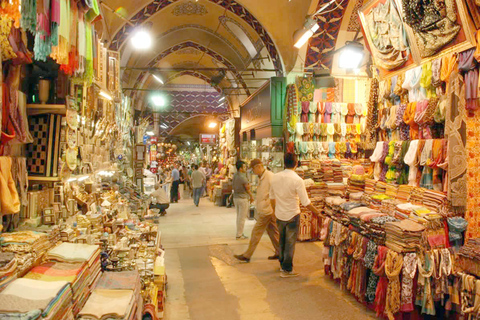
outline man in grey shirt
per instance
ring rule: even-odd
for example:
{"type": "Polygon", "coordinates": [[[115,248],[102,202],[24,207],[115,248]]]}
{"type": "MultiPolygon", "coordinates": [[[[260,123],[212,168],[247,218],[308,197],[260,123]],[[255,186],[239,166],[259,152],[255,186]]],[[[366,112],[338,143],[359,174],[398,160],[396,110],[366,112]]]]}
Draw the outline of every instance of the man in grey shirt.
{"type": "Polygon", "coordinates": [[[194,203],[198,208],[201,195],[204,182],[206,178],[204,174],[204,173],[199,170],[198,169],[198,165],[194,164],[194,170],[191,177],[193,192],[193,197],[194,203]]]}
{"type": "Polygon", "coordinates": [[[234,197],[233,195],[236,212],[237,216],[236,229],[236,240],[248,238],[243,233],[244,229],[245,221],[247,217],[249,209],[249,203],[254,201],[254,198],[250,190],[250,185],[246,175],[247,166],[244,161],[239,160],[236,164],[237,172],[233,177],[232,186],[233,184],[234,197]]]}

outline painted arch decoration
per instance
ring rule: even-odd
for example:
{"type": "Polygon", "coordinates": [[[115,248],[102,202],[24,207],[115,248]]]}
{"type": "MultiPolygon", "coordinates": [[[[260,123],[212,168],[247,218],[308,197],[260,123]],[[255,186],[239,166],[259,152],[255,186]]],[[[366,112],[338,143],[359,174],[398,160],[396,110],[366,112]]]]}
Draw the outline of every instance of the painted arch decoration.
{"type": "MultiPolygon", "coordinates": [[[[238,80],[240,84],[244,89],[248,96],[250,92],[246,83],[243,79],[240,73],[237,72],[235,66],[229,61],[221,55],[214,51],[202,45],[196,43],[192,41],[187,41],[180,44],[174,46],[166,50],[161,53],[148,63],[147,67],[152,68],[159,62],[166,57],[171,54],[178,51],[182,50],[186,48],[193,48],[202,52],[212,57],[218,61],[226,66],[227,68],[232,69],[235,76],[238,80]]],[[[143,71],[138,77],[136,83],[139,84],[141,80],[147,73],[147,71],[143,71]]]]}
{"type": "MultiPolygon", "coordinates": [[[[318,30],[310,40],[308,46],[305,62],[305,68],[326,68],[331,69],[333,61],[333,55],[325,55],[329,52],[335,49],[337,39],[341,26],[344,14],[350,0],[344,0],[336,9],[316,17],[317,22],[320,27],[318,30]]],[[[317,10],[329,3],[329,0],[320,0],[317,7],[317,10]]]]}
{"type": "MultiPolygon", "coordinates": [[[[257,19],[245,8],[240,4],[234,0],[208,0],[224,8],[242,19],[254,29],[262,40],[269,54],[278,73],[283,73],[283,67],[280,55],[272,39],[265,29],[257,19]]],[[[129,20],[131,24],[124,24],[115,35],[112,40],[109,47],[112,50],[119,50],[127,38],[134,27],[140,25],[152,16],[163,9],[177,1],[178,0],[154,0],[139,11],[131,18],[129,20]]]]}

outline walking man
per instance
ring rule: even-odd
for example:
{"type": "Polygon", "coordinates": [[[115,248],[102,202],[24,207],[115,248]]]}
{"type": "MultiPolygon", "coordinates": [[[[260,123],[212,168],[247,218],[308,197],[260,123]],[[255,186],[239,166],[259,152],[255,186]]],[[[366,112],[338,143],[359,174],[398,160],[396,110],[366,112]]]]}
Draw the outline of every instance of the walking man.
{"type": "Polygon", "coordinates": [[[191,180],[193,191],[193,196],[194,204],[198,207],[202,192],[205,179],[205,175],[198,169],[198,165],[194,165],[194,171],[193,171],[191,176],[191,180]]]}
{"type": "Polygon", "coordinates": [[[295,154],[291,153],[285,153],[284,160],[285,170],[274,175],[271,181],[270,196],[272,206],[274,210],[280,235],[280,247],[279,258],[281,269],[281,277],[285,278],[288,277],[297,276],[298,274],[293,272],[293,260],[296,242],[299,229],[300,215],[300,211],[299,202],[313,212],[316,216],[322,215],[311,203],[308,197],[304,182],[295,171],[297,164],[297,159],[295,154]]]}
{"type": "Polygon", "coordinates": [[[236,228],[236,239],[239,240],[249,238],[243,234],[245,222],[249,211],[249,203],[254,201],[253,195],[250,190],[250,185],[246,176],[247,167],[244,161],[239,160],[236,164],[237,172],[234,176],[232,182],[234,194],[234,203],[236,210],[237,215],[236,228]]]}
{"type": "Polygon", "coordinates": [[[253,254],[265,231],[267,231],[275,251],[274,255],[268,257],[269,260],[278,260],[279,256],[279,232],[276,224],[276,220],[273,209],[271,205],[269,194],[271,184],[271,180],[274,175],[271,171],[266,170],[261,160],[255,159],[251,161],[250,166],[255,174],[259,177],[259,183],[257,187],[256,198],[257,220],[253,229],[248,249],[242,254],[233,256],[240,261],[249,262],[253,254]]]}
{"type": "Polygon", "coordinates": [[[172,183],[171,187],[170,200],[171,203],[178,203],[179,196],[178,198],[178,196],[180,179],[180,174],[176,164],[174,164],[173,167],[173,169],[171,173],[172,183]]]}

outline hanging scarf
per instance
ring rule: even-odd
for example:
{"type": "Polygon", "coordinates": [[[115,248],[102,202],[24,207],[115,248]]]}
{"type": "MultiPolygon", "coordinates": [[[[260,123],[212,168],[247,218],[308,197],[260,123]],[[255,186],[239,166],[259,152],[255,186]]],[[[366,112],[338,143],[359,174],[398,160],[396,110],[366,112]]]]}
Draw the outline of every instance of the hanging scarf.
{"type": "Polygon", "coordinates": [[[478,100],[478,96],[479,74],[476,61],[474,58],[475,49],[471,49],[460,53],[458,60],[459,62],[458,69],[464,74],[465,92],[466,105],[466,109],[471,113],[478,109],[479,105],[478,100]]]}
{"type": "Polygon", "coordinates": [[[385,308],[386,298],[388,283],[388,279],[385,274],[385,262],[388,249],[383,246],[378,246],[378,253],[376,257],[374,265],[372,270],[374,274],[378,276],[379,280],[377,286],[375,296],[375,301],[374,303],[377,316],[383,315],[385,308]]]}
{"type": "Polygon", "coordinates": [[[287,86],[286,93],[286,113],[287,117],[286,119],[288,123],[289,123],[291,128],[295,128],[297,122],[298,116],[297,118],[298,111],[297,107],[298,103],[298,91],[295,85],[296,84],[292,84],[287,86]]]}
{"type": "Polygon", "coordinates": [[[320,123],[324,123],[325,104],[324,102],[318,102],[317,106],[318,110],[318,118],[317,122],[320,123]]]}
{"type": "Polygon", "coordinates": [[[413,302],[413,280],[414,280],[417,268],[417,258],[416,253],[406,253],[403,260],[402,283],[401,306],[400,310],[403,312],[409,312],[413,311],[414,307],[413,302]]]}
{"type": "Polygon", "coordinates": [[[365,150],[373,150],[377,141],[376,132],[375,128],[377,127],[378,117],[378,91],[379,85],[378,80],[374,78],[371,83],[369,99],[367,108],[368,110],[366,125],[369,129],[366,135],[365,142],[365,150]]]}
{"type": "Polygon", "coordinates": [[[435,308],[433,300],[433,296],[431,283],[431,279],[433,272],[435,268],[434,264],[435,264],[434,260],[431,255],[431,253],[426,252],[423,254],[419,254],[417,257],[417,265],[419,274],[418,279],[418,291],[416,304],[422,307],[421,311],[422,314],[435,315],[435,308]]]}
{"type": "Polygon", "coordinates": [[[390,320],[395,320],[394,314],[400,310],[400,283],[399,276],[402,269],[403,261],[403,257],[399,254],[392,250],[388,250],[385,262],[385,273],[388,278],[389,282],[388,281],[387,295],[385,309],[385,313],[390,320]]]}
{"type": "Polygon", "coordinates": [[[417,102],[412,102],[408,104],[408,105],[403,116],[403,119],[405,123],[409,126],[410,130],[410,140],[413,140],[418,139],[419,129],[418,125],[415,121],[415,117],[417,105],[417,102]]]}

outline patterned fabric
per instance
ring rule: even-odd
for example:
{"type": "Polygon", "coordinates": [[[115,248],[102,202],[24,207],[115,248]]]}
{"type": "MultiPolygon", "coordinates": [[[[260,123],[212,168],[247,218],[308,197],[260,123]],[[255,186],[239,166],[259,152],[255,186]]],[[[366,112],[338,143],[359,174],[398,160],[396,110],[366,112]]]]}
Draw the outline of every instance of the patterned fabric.
{"type": "Polygon", "coordinates": [[[448,176],[448,197],[454,207],[462,211],[467,204],[467,177],[466,173],[467,169],[466,138],[466,122],[465,93],[463,80],[459,72],[453,71],[450,78],[447,88],[448,101],[447,108],[445,126],[445,135],[448,140],[448,153],[449,157],[448,176]]]}
{"type": "MultiPolygon", "coordinates": [[[[330,10],[328,9],[320,15],[317,15],[316,20],[320,27],[310,40],[305,61],[305,68],[322,68],[331,69],[333,61],[333,55],[327,55],[326,53],[334,50],[344,14],[349,2],[348,0],[336,5],[335,10],[330,10]]],[[[317,10],[325,5],[330,1],[326,0],[322,0],[318,2],[317,10]]]]}
{"type": "Polygon", "coordinates": [[[401,306],[401,312],[409,312],[413,311],[414,307],[413,302],[413,280],[415,276],[417,268],[417,258],[416,253],[407,253],[404,258],[403,263],[402,277],[401,306]]]}
{"type": "Polygon", "coordinates": [[[476,112],[473,116],[467,117],[466,121],[467,125],[467,143],[466,147],[467,161],[468,186],[467,184],[468,195],[467,206],[465,218],[468,222],[468,226],[466,234],[466,239],[476,238],[480,237],[480,197],[477,196],[480,194],[480,157],[478,156],[480,151],[480,113],[476,112]]]}

